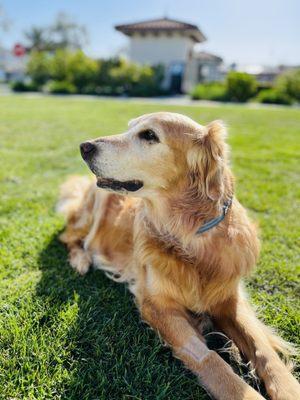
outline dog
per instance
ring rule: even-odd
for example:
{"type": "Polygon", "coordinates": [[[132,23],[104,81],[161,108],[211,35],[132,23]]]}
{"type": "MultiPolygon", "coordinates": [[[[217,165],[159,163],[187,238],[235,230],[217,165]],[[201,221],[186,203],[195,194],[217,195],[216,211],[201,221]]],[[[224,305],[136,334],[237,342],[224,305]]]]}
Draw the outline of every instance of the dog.
{"type": "Polygon", "coordinates": [[[256,264],[260,247],[255,225],[250,222],[245,209],[234,196],[234,179],[230,169],[225,125],[217,120],[204,127],[182,114],[159,112],[141,116],[129,122],[129,128],[125,133],[86,141],[80,145],[81,156],[97,178],[71,177],[62,187],[57,209],[67,218],[67,226],[60,239],[68,246],[71,267],[84,275],[92,264],[105,271],[114,280],[127,283],[136,300],[142,319],[152,327],[172,349],[175,356],[197,375],[205,389],[218,400],[256,400],[264,398],[239,377],[217,353],[208,348],[199,323],[202,314],[208,314],[216,327],[234,342],[244,357],[251,362],[272,400],[300,400],[300,386],[278,354],[287,354],[290,346],[258,320],[247,299],[241,281],[256,264]]]}

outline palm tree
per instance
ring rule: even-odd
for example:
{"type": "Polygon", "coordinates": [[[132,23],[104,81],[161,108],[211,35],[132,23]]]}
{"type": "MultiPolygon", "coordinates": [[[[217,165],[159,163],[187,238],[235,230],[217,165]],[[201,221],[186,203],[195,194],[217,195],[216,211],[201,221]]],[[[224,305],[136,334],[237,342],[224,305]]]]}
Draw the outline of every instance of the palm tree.
{"type": "Polygon", "coordinates": [[[32,26],[28,31],[24,32],[24,34],[27,40],[28,44],[27,48],[31,51],[31,50],[42,51],[49,50],[50,45],[49,41],[47,37],[47,33],[46,29],[38,27],[32,26]]]}
{"type": "Polygon", "coordinates": [[[38,51],[54,51],[57,49],[80,49],[87,43],[87,33],[85,28],[75,22],[67,15],[63,13],[59,13],[52,25],[44,27],[40,27],[32,26],[28,31],[24,32],[28,45],[27,47],[29,51],[33,50],[38,51]]]}
{"type": "Polygon", "coordinates": [[[85,27],[78,24],[74,21],[65,13],[61,12],[57,16],[53,24],[49,28],[49,35],[52,40],[51,42],[54,48],[59,48],[80,49],[86,44],[87,40],[87,33],[85,27]]]}

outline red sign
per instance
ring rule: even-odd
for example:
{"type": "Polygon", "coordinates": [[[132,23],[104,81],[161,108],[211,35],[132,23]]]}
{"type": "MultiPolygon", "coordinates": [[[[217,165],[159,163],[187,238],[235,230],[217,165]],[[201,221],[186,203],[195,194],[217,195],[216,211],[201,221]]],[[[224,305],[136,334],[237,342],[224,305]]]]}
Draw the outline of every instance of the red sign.
{"type": "Polygon", "coordinates": [[[20,57],[24,56],[26,51],[25,47],[18,43],[16,44],[15,45],[13,49],[13,53],[16,57],[20,57]]]}

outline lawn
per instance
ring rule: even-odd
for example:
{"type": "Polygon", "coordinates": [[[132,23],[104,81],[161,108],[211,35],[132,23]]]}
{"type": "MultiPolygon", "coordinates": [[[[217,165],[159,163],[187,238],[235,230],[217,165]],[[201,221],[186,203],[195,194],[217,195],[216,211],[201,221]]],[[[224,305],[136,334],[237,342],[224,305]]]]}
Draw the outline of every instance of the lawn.
{"type": "Polygon", "coordinates": [[[300,150],[300,109],[276,108],[253,110],[241,106],[203,107],[181,107],[111,101],[58,98],[27,98],[20,96],[0,97],[0,350],[0,399],[38,399],[123,400],[209,399],[194,378],[139,318],[132,297],[124,286],[110,281],[99,270],[84,277],[77,276],[68,265],[66,250],[57,238],[64,225],[63,219],[55,214],[54,209],[59,186],[69,174],[87,174],[88,170],[79,156],[78,144],[85,139],[121,132],[126,129],[128,120],[143,113],[157,111],[162,109],[186,114],[203,124],[215,119],[223,119],[229,126],[229,141],[232,147],[232,166],[237,179],[237,195],[260,226],[262,242],[261,258],[256,270],[247,282],[248,290],[261,318],[274,327],[288,340],[300,344],[299,244],[300,150]]]}

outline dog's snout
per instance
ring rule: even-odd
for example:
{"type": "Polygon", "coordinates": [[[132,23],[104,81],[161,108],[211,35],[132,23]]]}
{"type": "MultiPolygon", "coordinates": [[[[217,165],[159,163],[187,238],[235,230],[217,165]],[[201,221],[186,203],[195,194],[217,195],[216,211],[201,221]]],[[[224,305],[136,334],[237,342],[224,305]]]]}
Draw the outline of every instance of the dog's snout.
{"type": "Polygon", "coordinates": [[[83,158],[85,160],[93,156],[97,152],[97,148],[96,144],[95,144],[91,142],[87,141],[80,144],[80,151],[83,158]]]}

